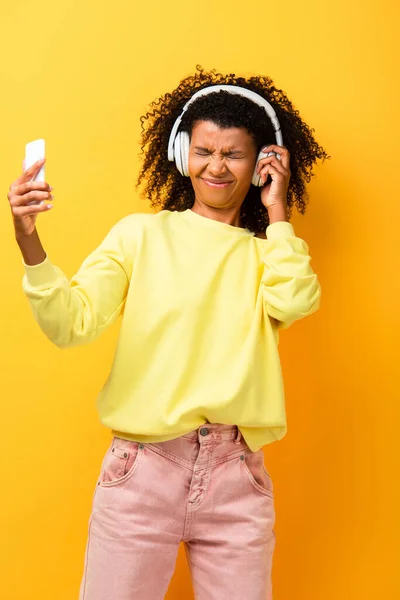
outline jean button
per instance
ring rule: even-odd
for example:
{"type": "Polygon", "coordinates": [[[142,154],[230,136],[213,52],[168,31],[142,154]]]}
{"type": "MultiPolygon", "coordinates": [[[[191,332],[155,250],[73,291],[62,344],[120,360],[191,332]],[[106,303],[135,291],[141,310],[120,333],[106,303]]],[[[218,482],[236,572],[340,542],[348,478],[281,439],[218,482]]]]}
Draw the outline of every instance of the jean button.
{"type": "Polygon", "coordinates": [[[207,436],[209,434],[209,430],[207,428],[203,428],[200,430],[200,434],[203,436],[207,436]]]}

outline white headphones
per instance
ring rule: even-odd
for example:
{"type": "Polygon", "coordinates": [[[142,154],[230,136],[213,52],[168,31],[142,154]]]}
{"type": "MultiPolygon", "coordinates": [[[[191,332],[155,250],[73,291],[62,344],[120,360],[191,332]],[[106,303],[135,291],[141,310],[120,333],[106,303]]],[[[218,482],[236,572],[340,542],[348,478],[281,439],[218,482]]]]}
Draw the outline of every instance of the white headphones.
{"type": "MultiPolygon", "coordinates": [[[[242,87],[231,85],[215,85],[200,90],[194,94],[188,102],[184,106],[181,114],[175,122],[170,135],[168,147],[168,160],[175,161],[177,167],[180,173],[184,176],[189,176],[188,166],[190,139],[189,134],[185,131],[178,131],[183,116],[187,109],[198,97],[223,90],[235,94],[241,95],[251,100],[255,103],[264,108],[274,127],[276,140],[276,145],[283,146],[283,140],[280,125],[274,109],[267,101],[258,94],[252,91],[242,87]]],[[[259,160],[268,156],[275,155],[280,160],[280,155],[274,152],[265,153],[261,151],[258,155],[255,168],[252,179],[252,184],[256,186],[262,186],[263,184],[261,177],[256,171],[259,160]]]]}

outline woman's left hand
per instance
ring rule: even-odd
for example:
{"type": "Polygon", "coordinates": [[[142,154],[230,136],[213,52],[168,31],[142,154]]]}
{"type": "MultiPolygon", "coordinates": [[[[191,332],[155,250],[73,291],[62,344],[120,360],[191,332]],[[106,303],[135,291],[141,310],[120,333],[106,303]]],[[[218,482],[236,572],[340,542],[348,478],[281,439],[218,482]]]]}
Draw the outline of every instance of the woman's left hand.
{"type": "Polygon", "coordinates": [[[258,163],[257,168],[257,172],[261,174],[262,181],[265,184],[268,174],[271,174],[272,181],[267,185],[263,185],[261,189],[261,200],[264,206],[269,209],[278,205],[286,207],[287,203],[287,195],[291,173],[290,168],[290,152],[284,147],[276,145],[272,145],[262,148],[263,152],[277,152],[281,157],[280,161],[276,156],[271,156],[261,159],[258,163]]]}

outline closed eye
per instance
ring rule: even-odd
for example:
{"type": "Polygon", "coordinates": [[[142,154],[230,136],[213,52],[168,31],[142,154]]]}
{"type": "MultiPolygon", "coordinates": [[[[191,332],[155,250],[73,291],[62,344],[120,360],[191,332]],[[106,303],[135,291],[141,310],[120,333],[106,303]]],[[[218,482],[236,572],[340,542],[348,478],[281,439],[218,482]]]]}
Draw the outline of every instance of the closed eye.
{"type": "MultiPolygon", "coordinates": [[[[196,147],[194,149],[195,154],[199,156],[206,156],[211,155],[214,153],[212,151],[206,148],[196,147]]],[[[243,154],[244,153],[232,151],[234,152],[229,152],[223,153],[223,156],[230,159],[240,159],[245,158],[243,154]]]]}

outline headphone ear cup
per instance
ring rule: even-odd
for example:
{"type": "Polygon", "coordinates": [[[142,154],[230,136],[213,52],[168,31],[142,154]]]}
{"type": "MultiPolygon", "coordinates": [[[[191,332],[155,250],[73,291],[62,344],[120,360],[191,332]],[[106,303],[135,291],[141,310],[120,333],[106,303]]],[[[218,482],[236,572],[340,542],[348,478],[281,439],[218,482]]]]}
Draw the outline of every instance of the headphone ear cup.
{"type": "Polygon", "coordinates": [[[189,158],[190,138],[188,132],[182,130],[180,142],[181,154],[182,174],[185,176],[189,176],[189,158]]]}
{"type": "Polygon", "coordinates": [[[252,184],[256,186],[261,187],[264,185],[261,176],[257,173],[257,169],[258,163],[261,159],[271,156],[276,156],[278,155],[274,152],[265,153],[261,151],[260,152],[257,158],[255,168],[253,174],[252,180],[252,184]]]}
{"type": "Polygon", "coordinates": [[[262,187],[263,183],[261,177],[259,173],[257,173],[257,167],[260,160],[268,156],[269,155],[265,153],[261,151],[260,151],[256,160],[256,162],[253,174],[252,180],[252,184],[257,187],[262,187]]]}
{"type": "Polygon", "coordinates": [[[179,172],[183,175],[181,157],[181,132],[178,132],[178,133],[175,138],[174,145],[174,158],[176,166],[179,172]]]}

